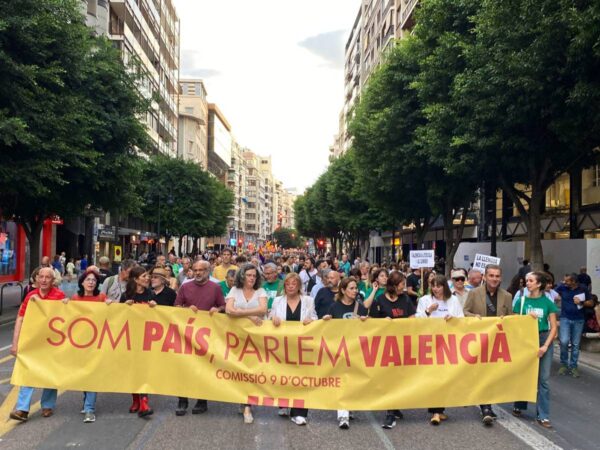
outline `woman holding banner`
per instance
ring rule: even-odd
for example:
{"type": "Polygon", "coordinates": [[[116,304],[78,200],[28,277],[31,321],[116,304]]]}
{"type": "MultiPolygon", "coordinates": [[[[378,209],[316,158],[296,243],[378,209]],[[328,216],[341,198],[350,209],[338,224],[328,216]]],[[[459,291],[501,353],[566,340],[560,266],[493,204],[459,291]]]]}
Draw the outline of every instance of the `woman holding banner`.
{"type": "MultiPolygon", "coordinates": [[[[267,295],[265,290],[261,286],[261,281],[257,267],[252,264],[246,264],[239,269],[236,276],[234,288],[233,286],[225,299],[226,303],[226,312],[229,316],[236,317],[245,317],[252,321],[255,325],[260,326],[267,311],[267,295]]],[[[250,404],[245,404],[242,411],[245,424],[253,424],[253,417],[250,404]]]]}
{"type": "MultiPolygon", "coordinates": [[[[78,291],[70,300],[77,301],[106,302],[106,295],[99,290],[100,280],[100,276],[96,271],[88,269],[78,278],[78,291]]],[[[97,392],[83,392],[83,407],[82,412],[84,415],[84,423],[91,423],[95,422],[95,405],[97,396],[97,392]]],[[[63,302],[67,303],[67,299],[63,302]]]]}
{"type": "MultiPolygon", "coordinates": [[[[377,318],[398,319],[415,317],[416,309],[412,301],[404,291],[406,278],[401,272],[391,272],[388,278],[384,294],[377,297],[371,306],[369,313],[370,317],[377,318]]],[[[388,410],[382,427],[386,429],[392,429],[396,424],[396,419],[402,419],[403,415],[401,411],[397,409],[395,410],[388,410]]]]}
{"type": "MultiPolygon", "coordinates": [[[[305,326],[318,318],[314,306],[314,300],[309,296],[301,294],[302,283],[298,274],[294,273],[290,273],[285,277],[284,284],[284,295],[275,298],[269,316],[275,327],[279,327],[283,321],[293,321],[302,322],[305,326]]],[[[307,424],[307,419],[308,409],[302,408],[292,408],[290,411],[291,421],[300,426],[307,424]]],[[[279,415],[284,416],[287,412],[287,408],[279,408],[279,415]]]]}
{"type": "MultiPolygon", "coordinates": [[[[367,319],[368,313],[367,309],[356,300],[358,292],[358,283],[354,277],[343,278],[339,285],[339,289],[335,302],[330,309],[329,314],[323,316],[323,320],[338,319],[355,319],[359,318],[363,321],[367,319]]],[[[350,411],[344,410],[338,410],[337,415],[339,423],[339,428],[348,430],[349,426],[350,411]]]]}
{"type": "MultiPolygon", "coordinates": [[[[553,351],[553,342],[557,334],[557,322],[556,318],[559,308],[543,293],[549,280],[543,272],[531,272],[526,275],[526,286],[529,293],[520,297],[513,307],[513,312],[522,315],[528,315],[537,320],[539,335],[539,348],[538,352],[539,364],[537,398],[537,423],[546,428],[553,428],[549,419],[550,399],[550,392],[548,383],[551,368],[553,351]]],[[[527,402],[515,402],[512,414],[517,417],[521,417],[522,411],[527,409],[527,402]]]]}
{"type": "MultiPolygon", "coordinates": [[[[146,269],[140,266],[136,266],[131,269],[125,291],[122,295],[120,301],[130,306],[135,303],[140,304],[146,304],[152,307],[156,306],[153,292],[149,289],[150,281],[150,277],[146,269]]],[[[129,409],[130,413],[137,413],[139,417],[145,417],[153,414],[153,410],[149,405],[149,398],[147,394],[132,394],[132,404],[129,409]]],[[[106,302],[110,304],[110,299],[106,302]]]]}
{"type": "MultiPolygon", "coordinates": [[[[438,274],[433,277],[430,284],[431,294],[421,297],[418,302],[416,317],[429,318],[440,318],[447,321],[455,317],[459,318],[464,317],[463,310],[458,299],[451,293],[447,279],[444,275],[438,274]]],[[[428,408],[428,410],[432,415],[430,422],[433,425],[439,425],[441,421],[445,420],[449,417],[445,413],[445,407],[428,408]]]]}

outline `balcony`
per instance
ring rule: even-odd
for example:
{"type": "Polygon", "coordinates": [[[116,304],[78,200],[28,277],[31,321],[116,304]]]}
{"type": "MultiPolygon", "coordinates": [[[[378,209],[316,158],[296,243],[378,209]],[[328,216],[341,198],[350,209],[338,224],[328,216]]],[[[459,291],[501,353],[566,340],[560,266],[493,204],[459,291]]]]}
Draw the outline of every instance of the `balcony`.
{"type": "Polygon", "coordinates": [[[403,29],[410,28],[413,21],[408,19],[412,19],[412,15],[414,11],[415,7],[419,0],[406,0],[404,8],[401,13],[400,24],[400,28],[403,29]]]}

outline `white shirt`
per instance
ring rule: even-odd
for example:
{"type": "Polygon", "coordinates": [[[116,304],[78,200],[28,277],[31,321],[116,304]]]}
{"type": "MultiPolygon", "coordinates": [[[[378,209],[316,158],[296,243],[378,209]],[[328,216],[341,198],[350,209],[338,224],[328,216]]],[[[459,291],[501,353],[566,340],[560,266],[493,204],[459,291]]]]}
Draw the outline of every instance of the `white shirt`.
{"type": "Polygon", "coordinates": [[[317,273],[318,273],[317,269],[313,269],[310,273],[310,278],[309,275],[305,269],[303,269],[300,273],[299,275],[301,279],[302,283],[302,290],[305,294],[306,293],[308,285],[309,282],[311,277],[316,277],[317,273]]]}
{"type": "Polygon", "coordinates": [[[262,288],[255,290],[251,299],[247,300],[244,294],[243,289],[238,289],[236,286],[232,287],[225,300],[227,301],[233,299],[234,301],[233,306],[237,309],[252,309],[259,308],[260,304],[259,300],[261,297],[266,298],[267,296],[266,291],[262,288]]]}
{"type": "Polygon", "coordinates": [[[420,317],[443,318],[447,316],[455,317],[459,318],[464,316],[463,310],[457,297],[452,295],[447,301],[439,300],[430,295],[425,295],[419,299],[417,309],[416,317],[420,317]],[[426,310],[435,303],[439,307],[428,316],[426,310]]]}

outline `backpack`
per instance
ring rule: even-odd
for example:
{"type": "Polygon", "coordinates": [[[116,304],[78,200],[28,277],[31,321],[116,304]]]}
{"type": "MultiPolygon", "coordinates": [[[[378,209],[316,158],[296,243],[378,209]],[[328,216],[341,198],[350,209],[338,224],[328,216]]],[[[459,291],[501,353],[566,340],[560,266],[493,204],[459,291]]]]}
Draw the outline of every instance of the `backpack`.
{"type": "Polygon", "coordinates": [[[307,271],[306,270],[307,276],[308,274],[309,279],[307,287],[307,295],[310,295],[310,291],[311,292],[313,287],[317,284],[316,275],[314,277],[310,275],[311,274],[307,271]]]}

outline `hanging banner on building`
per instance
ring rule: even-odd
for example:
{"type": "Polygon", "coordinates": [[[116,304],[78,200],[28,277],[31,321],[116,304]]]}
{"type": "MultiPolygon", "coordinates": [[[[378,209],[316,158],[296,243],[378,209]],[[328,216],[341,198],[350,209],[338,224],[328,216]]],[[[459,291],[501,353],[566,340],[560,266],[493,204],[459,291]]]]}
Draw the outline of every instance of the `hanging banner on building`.
{"type": "Polygon", "coordinates": [[[245,318],[232,319],[222,314],[194,313],[187,309],[156,306],[73,302],[36,301],[29,304],[21,333],[12,384],[86,391],[160,394],[238,403],[330,409],[369,410],[462,406],[536,399],[538,342],[537,323],[531,316],[475,319],[384,319],[316,321],[308,325],[289,322],[276,327],[266,320],[260,328],[245,318]]]}
{"type": "Polygon", "coordinates": [[[482,273],[486,272],[485,271],[485,267],[490,264],[500,265],[500,258],[480,254],[476,254],[473,265],[473,269],[474,269],[482,273]]]}
{"type": "Polygon", "coordinates": [[[434,250],[415,250],[410,252],[410,265],[411,269],[424,268],[433,268],[435,265],[435,259],[434,250]]]}

